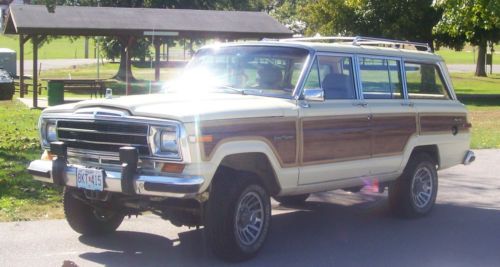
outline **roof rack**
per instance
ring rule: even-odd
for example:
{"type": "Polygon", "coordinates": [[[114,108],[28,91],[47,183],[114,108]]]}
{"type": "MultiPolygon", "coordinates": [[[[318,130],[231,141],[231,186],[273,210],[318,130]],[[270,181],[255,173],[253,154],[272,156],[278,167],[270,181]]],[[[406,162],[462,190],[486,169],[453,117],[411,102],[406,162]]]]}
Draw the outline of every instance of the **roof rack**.
{"type": "Polygon", "coordinates": [[[405,46],[413,46],[417,50],[424,50],[428,52],[432,52],[432,50],[428,43],[412,42],[408,41],[398,40],[379,38],[358,36],[354,37],[334,36],[318,36],[314,37],[305,37],[295,38],[281,39],[279,40],[285,42],[302,41],[306,42],[325,41],[330,41],[344,43],[349,43],[353,45],[360,46],[364,45],[377,46],[389,47],[397,49],[405,49],[405,46]]]}

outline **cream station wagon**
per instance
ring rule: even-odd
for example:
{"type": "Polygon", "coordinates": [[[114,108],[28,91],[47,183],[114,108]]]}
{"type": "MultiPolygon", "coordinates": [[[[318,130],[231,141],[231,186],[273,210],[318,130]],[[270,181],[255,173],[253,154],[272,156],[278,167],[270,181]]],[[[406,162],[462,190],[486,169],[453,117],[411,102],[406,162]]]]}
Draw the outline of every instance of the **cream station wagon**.
{"type": "Polygon", "coordinates": [[[444,61],[425,44],[361,37],[323,37],[212,45],[199,50],[179,78],[167,86],[162,94],[135,96],[86,101],[49,108],[42,113],[39,124],[43,154],[41,159],[30,162],[29,171],[37,180],[64,186],[64,210],[69,225],[77,232],[84,235],[106,234],[115,231],[125,216],[149,211],[171,221],[174,225],[203,226],[210,249],[222,259],[234,261],[247,259],[255,255],[263,245],[270,229],[271,211],[270,197],[285,205],[304,203],[311,193],[340,189],[357,191],[368,181],[377,182],[381,193],[388,187],[389,208],[398,216],[415,217],[428,214],[435,203],[438,185],[438,170],[472,162],[475,157],[469,149],[470,127],[466,108],[457,100],[444,61]]]}

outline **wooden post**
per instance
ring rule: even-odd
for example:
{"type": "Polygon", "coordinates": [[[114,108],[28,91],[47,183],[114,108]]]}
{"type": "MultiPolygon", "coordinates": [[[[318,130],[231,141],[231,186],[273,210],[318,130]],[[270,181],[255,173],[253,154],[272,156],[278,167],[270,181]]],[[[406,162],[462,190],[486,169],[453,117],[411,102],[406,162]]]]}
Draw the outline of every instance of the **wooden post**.
{"type": "Polygon", "coordinates": [[[160,53],[161,43],[161,39],[157,38],[155,39],[154,39],[153,43],[155,50],[155,80],[157,83],[160,79],[160,53]]]}
{"type": "Polygon", "coordinates": [[[131,92],[131,86],[129,74],[131,72],[130,67],[131,69],[130,62],[130,49],[134,40],[133,37],[134,36],[128,36],[128,39],[126,49],[126,95],[129,95],[131,92]]]}
{"type": "Polygon", "coordinates": [[[38,108],[38,57],[38,46],[39,40],[37,35],[33,35],[32,37],[33,49],[33,108],[38,108]]]}
{"type": "Polygon", "coordinates": [[[19,65],[20,63],[19,70],[20,68],[19,79],[19,86],[20,98],[23,98],[24,96],[24,42],[24,35],[20,34],[19,36],[20,52],[20,60],[19,65]]]}
{"type": "Polygon", "coordinates": [[[30,36],[25,36],[21,34],[19,37],[20,47],[20,70],[19,77],[20,83],[19,81],[20,92],[20,96],[21,98],[24,97],[25,91],[24,92],[25,87],[25,83],[24,78],[25,74],[24,73],[24,45],[30,38],[30,36]]]}

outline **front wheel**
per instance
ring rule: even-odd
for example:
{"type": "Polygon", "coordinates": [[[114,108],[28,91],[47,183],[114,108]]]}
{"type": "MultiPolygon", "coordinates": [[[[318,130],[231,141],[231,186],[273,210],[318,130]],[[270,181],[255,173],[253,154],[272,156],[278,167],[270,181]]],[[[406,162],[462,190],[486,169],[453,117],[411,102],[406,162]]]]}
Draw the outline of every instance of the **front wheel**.
{"type": "Polygon", "coordinates": [[[218,177],[213,183],[206,211],[205,224],[208,244],[216,256],[224,260],[231,261],[240,261],[248,259],[256,255],[263,245],[268,233],[271,219],[271,211],[270,198],[266,190],[258,183],[253,179],[243,179],[236,177],[227,177],[227,173],[222,177],[218,177]]]}
{"type": "Polygon", "coordinates": [[[125,217],[121,214],[110,210],[98,210],[78,199],[74,195],[79,193],[79,191],[68,187],[65,187],[63,195],[63,203],[66,219],[72,229],[77,232],[83,235],[100,235],[112,233],[117,229],[125,217]]]}
{"type": "Polygon", "coordinates": [[[394,183],[389,186],[389,203],[392,212],[399,216],[406,217],[417,217],[426,215],[431,211],[435,203],[438,187],[438,177],[436,167],[436,165],[433,160],[428,154],[420,153],[411,157],[401,177],[398,178],[394,183]]]}

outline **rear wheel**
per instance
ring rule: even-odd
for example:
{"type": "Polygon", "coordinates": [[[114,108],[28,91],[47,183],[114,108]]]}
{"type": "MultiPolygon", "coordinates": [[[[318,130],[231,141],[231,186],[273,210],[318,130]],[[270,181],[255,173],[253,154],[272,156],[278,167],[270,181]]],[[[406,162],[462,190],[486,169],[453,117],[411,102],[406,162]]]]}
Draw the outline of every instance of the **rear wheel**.
{"type": "Polygon", "coordinates": [[[205,218],[205,224],[208,244],[216,256],[224,260],[231,261],[240,261],[248,259],[256,255],[263,245],[269,230],[271,215],[270,197],[264,188],[256,180],[249,177],[236,177],[236,172],[226,172],[220,177],[216,178],[213,183],[208,202],[205,218]]]}
{"type": "Polygon", "coordinates": [[[300,194],[302,195],[283,196],[277,196],[273,197],[276,201],[283,205],[300,205],[304,204],[307,199],[310,195],[311,194],[300,194]]]}
{"type": "Polygon", "coordinates": [[[100,235],[112,233],[118,228],[124,219],[124,215],[110,210],[98,210],[78,199],[73,196],[78,193],[78,190],[67,187],[64,190],[63,200],[64,212],[68,223],[73,230],[83,235],[100,235]]]}
{"type": "Polygon", "coordinates": [[[389,203],[392,212],[399,216],[406,217],[417,217],[426,215],[431,211],[435,203],[438,187],[438,177],[436,167],[436,165],[433,160],[428,154],[420,153],[411,157],[401,177],[397,179],[394,183],[389,186],[389,203]]]}

